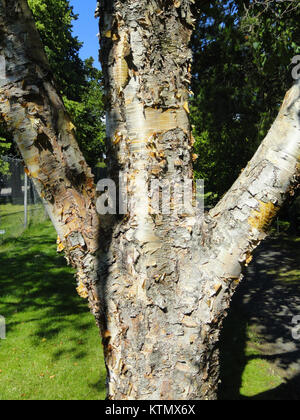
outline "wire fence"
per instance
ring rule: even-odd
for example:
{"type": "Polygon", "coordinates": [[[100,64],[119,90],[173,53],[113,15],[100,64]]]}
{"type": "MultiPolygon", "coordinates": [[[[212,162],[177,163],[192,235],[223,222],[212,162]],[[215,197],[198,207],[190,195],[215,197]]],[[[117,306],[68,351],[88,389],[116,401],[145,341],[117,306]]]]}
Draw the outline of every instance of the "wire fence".
{"type": "MultiPolygon", "coordinates": [[[[45,208],[37,192],[31,179],[25,174],[23,161],[14,157],[0,156],[0,244],[6,239],[20,236],[28,226],[40,223],[48,218],[45,208]]],[[[285,229],[285,220],[289,220],[289,224],[292,230],[300,232],[300,194],[298,193],[293,205],[289,208],[283,220],[277,219],[277,233],[285,229]]],[[[95,178],[95,182],[107,177],[107,172],[106,168],[100,167],[94,167],[93,171],[95,178]]]]}
{"type": "Polygon", "coordinates": [[[24,170],[23,160],[5,156],[0,158],[0,243],[6,239],[20,236],[29,225],[37,224],[44,220],[48,217],[45,210],[42,202],[37,193],[33,183],[27,176],[24,170]]]}

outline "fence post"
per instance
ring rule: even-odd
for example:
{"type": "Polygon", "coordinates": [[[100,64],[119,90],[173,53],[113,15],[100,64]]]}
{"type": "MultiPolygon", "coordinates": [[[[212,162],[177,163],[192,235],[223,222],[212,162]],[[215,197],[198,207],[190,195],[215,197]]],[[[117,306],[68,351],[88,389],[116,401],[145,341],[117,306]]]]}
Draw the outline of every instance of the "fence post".
{"type": "Polygon", "coordinates": [[[28,177],[26,173],[25,172],[24,185],[24,227],[27,228],[28,222],[28,207],[27,209],[28,201],[28,177]]]}
{"type": "Polygon", "coordinates": [[[4,317],[0,315],[0,340],[5,340],[6,338],[6,324],[5,319],[4,317]]]}

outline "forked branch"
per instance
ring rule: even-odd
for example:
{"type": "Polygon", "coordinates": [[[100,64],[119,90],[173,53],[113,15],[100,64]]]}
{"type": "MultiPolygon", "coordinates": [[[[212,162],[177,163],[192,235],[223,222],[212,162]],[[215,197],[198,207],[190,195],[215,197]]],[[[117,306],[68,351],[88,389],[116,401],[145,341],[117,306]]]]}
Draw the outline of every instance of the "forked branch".
{"type": "Polygon", "coordinates": [[[0,113],[13,137],[24,160],[27,172],[32,178],[38,193],[42,198],[59,236],[59,251],[65,250],[67,258],[78,270],[78,291],[81,296],[89,298],[91,308],[96,315],[99,310],[99,300],[95,285],[97,280],[96,275],[97,258],[99,227],[99,219],[94,205],[95,189],[92,173],[77,145],[75,137],[75,128],[65,110],[62,100],[56,90],[45,53],[30,10],[26,0],[15,1],[9,0],[0,2],[0,17],[1,55],[5,60],[6,74],[1,75],[0,94],[0,113]]]}

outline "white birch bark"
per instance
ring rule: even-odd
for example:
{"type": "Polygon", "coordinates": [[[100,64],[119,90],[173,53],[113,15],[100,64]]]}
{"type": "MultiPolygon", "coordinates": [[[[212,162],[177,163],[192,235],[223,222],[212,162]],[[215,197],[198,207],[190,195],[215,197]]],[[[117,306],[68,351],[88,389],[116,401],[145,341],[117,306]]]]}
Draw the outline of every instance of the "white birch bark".
{"type": "Polygon", "coordinates": [[[89,298],[90,306],[99,324],[100,314],[99,294],[96,287],[97,277],[97,266],[98,236],[102,234],[94,204],[95,190],[92,173],[87,166],[75,140],[75,128],[65,110],[62,100],[55,89],[52,75],[30,10],[25,0],[16,1],[8,0],[0,2],[0,54],[5,63],[5,74],[1,75],[0,88],[0,112],[2,120],[12,134],[24,161],[26,172],[32,179],[38,192],[42,199],[59,236],[58,247],[60,251],[65,250],[68,261],[77,268],[78,292],[83,296],[89,298]]]}
{"type": "Polygon", "coordinates": [[[110,247],[114,262],[111,274],[106,279],[107,339],[105,349],[108,371],[109,397],[119,399],[216,399],[219,376],[218,343],[220,329],[234,291],[241,280],[243,267],[250,262],[253,250],[265,236],[265,231],[287,194],[296,182],[299,158],[299,86],[294,86],[287,95],[276,122],[255,156],[236,183],[215,209],[202,220],[191,214],[176,216],[151,216],[147,210],[147,201],[143,196],[151,179],[171,181],[176,186],[192,176],[192,138],[188,118],[188,94],[190,75],[191,54],[188,46],[193,26],[191,1],[103,1],[99,4],[102,64],[106,79],[106,93],[108,97],[108,146],[112,160],[112,173],[121,168],[129,178],[129,216],[117,227],[110,247]]]}

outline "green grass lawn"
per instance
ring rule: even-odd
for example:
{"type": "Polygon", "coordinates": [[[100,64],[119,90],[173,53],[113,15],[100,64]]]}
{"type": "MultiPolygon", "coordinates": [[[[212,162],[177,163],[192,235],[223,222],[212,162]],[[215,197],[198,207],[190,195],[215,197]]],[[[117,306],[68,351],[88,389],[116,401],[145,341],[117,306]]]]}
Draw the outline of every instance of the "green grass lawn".
{"type": "MultiPolygon", "coordinates": [[[[76,294],[75,287],[74,271],[66,265],[65,259],[56,253],[56,235],[50,221],[31,226],[17,238],[6,238],[0,245],[0,314],[6,318],[7,326],[7,340],[0,340],[0,400],[97,400],[105,398],[105,370],[99,335],[92,316],[88,311],[87,303],[76,294]]],[[[221,399],[237,399],[251,397],[275,388],[283,383],[283,378],[264,357],[259,347],[262,339],[240,314],[234,311],[226,325],[222,364],[223,378],[226,386],[221,399]],[[237,388],[232,383],[239,384],[237,388]]],[[[299,273],[294,270],[289,273],[276,273],[287,282],[299,277],[299,273]]],[[[13,223],[10,228],[13,232],[13,223]]]]}
{"type": "Polygon", "coordinates": [[[49,221],[32,227],[17,239],[4,241],[0,247],[0,314],[6,318],[7,328],[7,340],[0,340],[0,400],[96,400],[105,398],[105,371],[99,335],[92,316],[89,312],[86,302],[77,296],[75,289],[75,282],[73,270],[67,267],[65,260],[56,253],[56,235],[49,221]]]}
{"type": "MultiPolygon", "coordinates": [[[[0,235],[0,244],[7,239],[16,238],[20,236],[24,231],[24,205],[0,204],[0,230],[4,230],[5,234],[0,235]]],[[[35,205],[29,205],[27,214],[29,226],[45,221],[45,212],[44,208],[42,204],[35,205]]]]}

